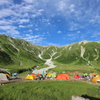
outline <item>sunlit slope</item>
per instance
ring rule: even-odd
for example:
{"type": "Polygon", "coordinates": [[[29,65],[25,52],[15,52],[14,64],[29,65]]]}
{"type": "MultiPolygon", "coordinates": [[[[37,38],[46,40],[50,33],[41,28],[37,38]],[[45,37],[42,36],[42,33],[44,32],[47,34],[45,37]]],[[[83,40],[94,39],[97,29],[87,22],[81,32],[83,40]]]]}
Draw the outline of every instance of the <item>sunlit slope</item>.
{"type": "Polygon", "coordinates": [[[44,64],[46,59],[50,59],[61,63],[74,65],[78,65],[95,66],[100,66],[100,42],[86,41],[82,41],[78,43],[74,43],[72,44],[59,47],[55,46],[46,46],[46,47],[38,45],[35,45],[22,39],[16,39],[6,35],[0,35],[0,67],[10,66],[23,67],[33,67],[35,65],[39,65],[39,64],[43,65],[44,64]]]}
{"type": "Polygon", "coordinates": [[[22,39],[15,39],[10,37],[6,35],[0,35],[0,64],[1,68],[3,66],[11,65],[15,66],[13,65],[18,66],[24,66],[22,67],[31,66],[31,68],[33,63],[33,67],[36,63],[36,66],[39,62],[39,64],[42,63],[40,64],[44,63],[44,61],[38,57],[38,53],[40,52],[41,46],[37,46],[34,45],[22,39]],[[37,48],[39,47],[39,49],[37,48]]]}
{"type": "Polygon", "coordinates": [[[88,42],[83,41],[83,42],[76,43],[66,46],[62,47],[63,49],[62,54],[58,59],[57,57],[56,61],[69,64],[80,65],[87,65],[91,66],[95,65],[99,66],[100,64],[100,42],[92,42],[86,41],[88,42]]]}

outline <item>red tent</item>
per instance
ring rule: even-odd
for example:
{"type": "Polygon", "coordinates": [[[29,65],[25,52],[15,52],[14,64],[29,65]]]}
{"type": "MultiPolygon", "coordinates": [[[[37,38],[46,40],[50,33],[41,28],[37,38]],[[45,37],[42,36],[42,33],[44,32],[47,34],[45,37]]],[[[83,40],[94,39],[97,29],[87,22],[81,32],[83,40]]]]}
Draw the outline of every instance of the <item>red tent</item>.
{"type": "Polygon", "coordinates": [[[77,79],[81,78],[80,75],[74,75],[74,78],[78,78],[77,79]]]}
{"type": "Polygon", "coordinates": [[[56,76],[55,79],[66,80],[70,79],[70,76],[67,74],[60,74],[56,76]]]}

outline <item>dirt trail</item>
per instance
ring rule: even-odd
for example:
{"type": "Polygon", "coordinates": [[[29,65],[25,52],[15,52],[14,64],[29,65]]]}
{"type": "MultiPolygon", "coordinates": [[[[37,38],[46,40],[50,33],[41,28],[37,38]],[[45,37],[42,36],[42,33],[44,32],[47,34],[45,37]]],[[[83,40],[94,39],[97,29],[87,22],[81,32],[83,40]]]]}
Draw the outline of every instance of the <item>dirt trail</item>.
{"type": "Polygon", "coordinates": [[[48,59],[48,61],[47,59],[45,64],[49,66],[49,67],[44,68],[37,70],[38,69],[33,70],[33,72],[31,73],[37,74],[38,73],[42,74],[42,72],[46,72],[48,70],[52,68],[55,68],[56,67],[51,60],[52,59],[48,59]]]}
{"type": "MultiPolygon", "coordinates": [[[[3,85],[7,84],[16,83],[30,81],[39,81],[37,80],[27,80],[24,78],[18,78],[16,79],[17,78],[7,81],[0,81],[1,86],[3,83],[3,85]]],[[[100,83],[95,83],[91,81],[82,79],[76,79],[72,78],[66,81],[76,82],[76,81],[80,82],[84,82],[90,84],[97,85],[95,86],[100,86],[100,83]]],[[[53,79],[55,80],[50,79],[46,79],[41,81],[59,81],[57,80],[53,79]]]]}
{"type": "Polygon", "coordinates": [[[91,81],[87,79],[78,79],[72,78],[67,81],[70,81],[75,82],[76,81],[81,82],[85,82],[86,83],[95,85],[100,86],[100,83],[95,82],[97,83],[91,81]]]}

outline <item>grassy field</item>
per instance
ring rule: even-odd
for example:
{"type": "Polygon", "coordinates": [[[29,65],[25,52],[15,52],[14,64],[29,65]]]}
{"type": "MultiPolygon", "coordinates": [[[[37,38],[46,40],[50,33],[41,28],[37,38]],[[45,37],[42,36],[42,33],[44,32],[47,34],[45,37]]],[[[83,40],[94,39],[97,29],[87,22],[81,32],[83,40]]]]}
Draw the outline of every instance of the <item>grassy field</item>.
{"type": "MultiPolygon", "coordinates": [[[[83,73],[88,73],[89,74],[94,72],[97,73],[97,69],[96,71],[95,68],[90,66],[82,66],[76,65],[64,64],[57,62],[54,61],[54,64],[57,66],[54,68],[49,70],[48,73],[50,71],[57,72],[57,74],[65,73],[72,72],[76,72],[76,71],[80,72],[81,75],[83,73]]],[[[75,73],[78,74],[79,74],[79,73],[75,73]]]]}
{"type": "Polygon", "coordinates": [[[81,82],[77,82],[63,81],[26,81],[28,82],[14,83],[3,85],[0,86],[0,100],[71,100],[71,96],[74,95],[80,96],[85,95],[89,95],[87,96],[92,98],[92,99],[89,100],[98,100],[93,98],[97,98],[100,98],[100,88],[97,86],[81,82]]]}

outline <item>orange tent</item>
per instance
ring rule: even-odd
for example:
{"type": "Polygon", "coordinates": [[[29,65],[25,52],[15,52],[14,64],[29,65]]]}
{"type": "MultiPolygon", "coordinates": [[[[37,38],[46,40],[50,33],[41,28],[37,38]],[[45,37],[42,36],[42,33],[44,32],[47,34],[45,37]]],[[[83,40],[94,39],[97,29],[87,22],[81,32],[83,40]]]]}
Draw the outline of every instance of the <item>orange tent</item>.
{"type": "Polygon", "coordinates": [[[36,75],[41,76],[41,74],[39,73],[36,75]]]}
{"type": "Polygon", "coordinates": [[[94,73],[92,73],[93,78],[96,74],[94,73]]]}
{"type": "Polygon", "coordinates": [[[70,79],[70,76],[67,74],[60,74],[56,76],[55,79],[66,80],[70,79]]]}

